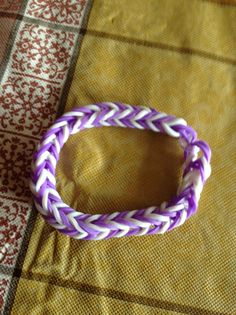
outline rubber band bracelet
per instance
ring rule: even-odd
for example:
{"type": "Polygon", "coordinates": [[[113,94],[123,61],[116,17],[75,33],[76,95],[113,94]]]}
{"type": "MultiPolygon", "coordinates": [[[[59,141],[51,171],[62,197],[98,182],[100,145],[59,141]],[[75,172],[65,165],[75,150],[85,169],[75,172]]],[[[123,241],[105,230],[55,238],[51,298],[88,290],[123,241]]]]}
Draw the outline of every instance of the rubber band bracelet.
{"type": "Polygon", "coordinates": [[[211,173],[210,161],[211,151],[207,143],[197,139],[197,133],[181,118],[177,118],[147,107],[107,102],[73,109],[60,117],[44,135],[33,158],[30,186],[36,207],[46,221],[61,232],[75,239],[98,240],[116,237],[162,233],[181,225],[196,211],[204,183],[211,173]],[[121,212],[115,212],[111,214],[86,214],[76,211],[63,202],[56,188],[55,170],[61,148],[70,136],[84,129],[103,126],[113,126],[144,129],[160,132],[179,139],[180,144],[184,151],[184,160],[182,181],[175,197],[168,202],[164,202],[159,206],[152,206],[144,209],[121,212]]]}

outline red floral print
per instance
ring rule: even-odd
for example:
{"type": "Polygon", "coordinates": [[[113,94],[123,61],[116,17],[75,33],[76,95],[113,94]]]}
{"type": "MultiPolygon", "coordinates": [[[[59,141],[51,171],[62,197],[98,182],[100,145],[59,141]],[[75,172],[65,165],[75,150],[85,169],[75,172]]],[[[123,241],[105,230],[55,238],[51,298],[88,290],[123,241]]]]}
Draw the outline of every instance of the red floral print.
{"type": "Polygon", "coordinates": [[[26,15],[39,19],[38,18],[49,21],[53,23],[68,24],[78,26],[80,26],[83,16],[87,1],[88,0],[53,0],[55,1],[47,0],[30,0],[26,13],[26,15]]]}
{"type": "Polygon", "coordinates": [[[13,129],[20,132],[30,131],[32,135],[39,136],[46,130],[53,121],[55,117],[55,110],[56,112],[55,104],[58,102],[61,89],[55,85],[51,85],[50,83],[37,81],[33,79],[14,75],[16,76],[10,76],[6,82],[2,86],[2,94],[0,94],[0,103],[2,108],[0,108],[0,128],[6,128],[13,129]]]}
{"type": "Polygon", "coordinates": [[[12,55],[12,70],[15,72],[25,73],[50,80],[61,82],[65,77],[69,66],[69,64],[75,42],[76,36],[75,34],[64,31],[53,30],[48,28],[32,24],[24,23],[19,33],[19,37],[16,42],[14,51],[12,55]]]}

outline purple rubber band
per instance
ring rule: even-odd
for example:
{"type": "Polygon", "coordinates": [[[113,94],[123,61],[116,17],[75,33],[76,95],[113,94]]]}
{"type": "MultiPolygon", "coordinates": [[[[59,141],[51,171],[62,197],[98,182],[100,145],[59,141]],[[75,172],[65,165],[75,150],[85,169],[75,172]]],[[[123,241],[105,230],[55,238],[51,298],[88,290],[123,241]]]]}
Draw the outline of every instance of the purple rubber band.
{"type": "Polygon", "coordinates": [[[183,119],[162,113],[154,109],[141,106],[134,106],[118,103],[100,103],[74,109],[58,118],[53,125],[43,136],[37,151],[33,154],[33,165],[30,186],[36,207],[46,221],[61,232],[76,239],[97,240],[123,236],[161,234],[182,224],[192,215],[196,212],[201,192],[206,180],[210,175],[211,170],[210,166],[211,152],[209,145],[205,142],[197,139],[197,134],[183,119]],[[64,203],[56,190],[55,170],[60,151],[70,135],[87,128],[104,126],[114,126],[131,128],[146,129],[167,134],[178,139],[184,152],[183,179],[176,196],[168,202],[164,202],[159,206],[155,206],[144,209],[104,214],[91,215],[76,211],[64,203]]]}

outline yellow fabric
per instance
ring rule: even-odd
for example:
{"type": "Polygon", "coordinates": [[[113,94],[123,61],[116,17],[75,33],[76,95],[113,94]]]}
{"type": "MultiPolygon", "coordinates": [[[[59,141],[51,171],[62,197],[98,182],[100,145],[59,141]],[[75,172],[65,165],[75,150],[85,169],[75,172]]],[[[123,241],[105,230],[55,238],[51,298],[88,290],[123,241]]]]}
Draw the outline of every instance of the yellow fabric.
{"type": "MultiPolygon", "coordinates": [[[[202,194],[197,214],[181,227],[161,236],[133,237],[100,241],[76,241],[62,235],[50,227],[38,216],[26,256],[13,307],[12,314],[26,314],[28,309],[34,314],[172,314],[236,314],[235,292],[236,288],[236,235],[235,231],[236,213],[235,200],[236,150],[236,67],[236,6],[222,5],[210,1],[166,0],[159,1],[153,0],[145,1],[129,0],[115,1],[97,0],[93,5],[65,109],[102,101],[118,101],[149,106],[185,119],[212,148],[212,174],[202,194]]],[[[175,141],[167,137],[144,131],[104,128],[85,131],[70,138],[63,149],[57,169],[58,189],[66,203],[84,212],[97,213],[139,208],[145,206],[156,205],[174,195],[179,181],[182,158],[182,153],[175,141]]]]}

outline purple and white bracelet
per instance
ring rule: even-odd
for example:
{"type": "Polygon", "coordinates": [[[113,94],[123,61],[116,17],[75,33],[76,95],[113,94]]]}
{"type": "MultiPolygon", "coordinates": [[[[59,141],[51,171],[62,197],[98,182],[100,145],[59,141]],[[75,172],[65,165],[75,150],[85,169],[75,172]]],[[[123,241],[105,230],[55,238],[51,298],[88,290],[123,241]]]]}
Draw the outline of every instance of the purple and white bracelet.
{"type": "Polygon", "coordinates": [[[98,240],[114,237],[153,234],[157,233],[161,234],[182,224],[196,211],[204,183],[211,173],[210,161],[211,151],[207,143],[197,139],[197,133],[181,118],[177,118],[147,107],[107,102],[73,109],[60,117],[44,135],[33,158],[31,179],[30,186],[36,207],[46,221],[61,232],[75,239],[98,240]],[[159,206],[153,206],[143,209],[121,212],[115,212],[111,214],[86,214],[76,211],[63,202],[56,188],[55,171],[60,152],[64,144],[70,136],[84,129],[104,126],[113,126],[144,129],[160,132],[179,139],[180,144],[184,151],[184,160],[182,181],[176,196],[170,202],[164,202],[159,206]]]}

